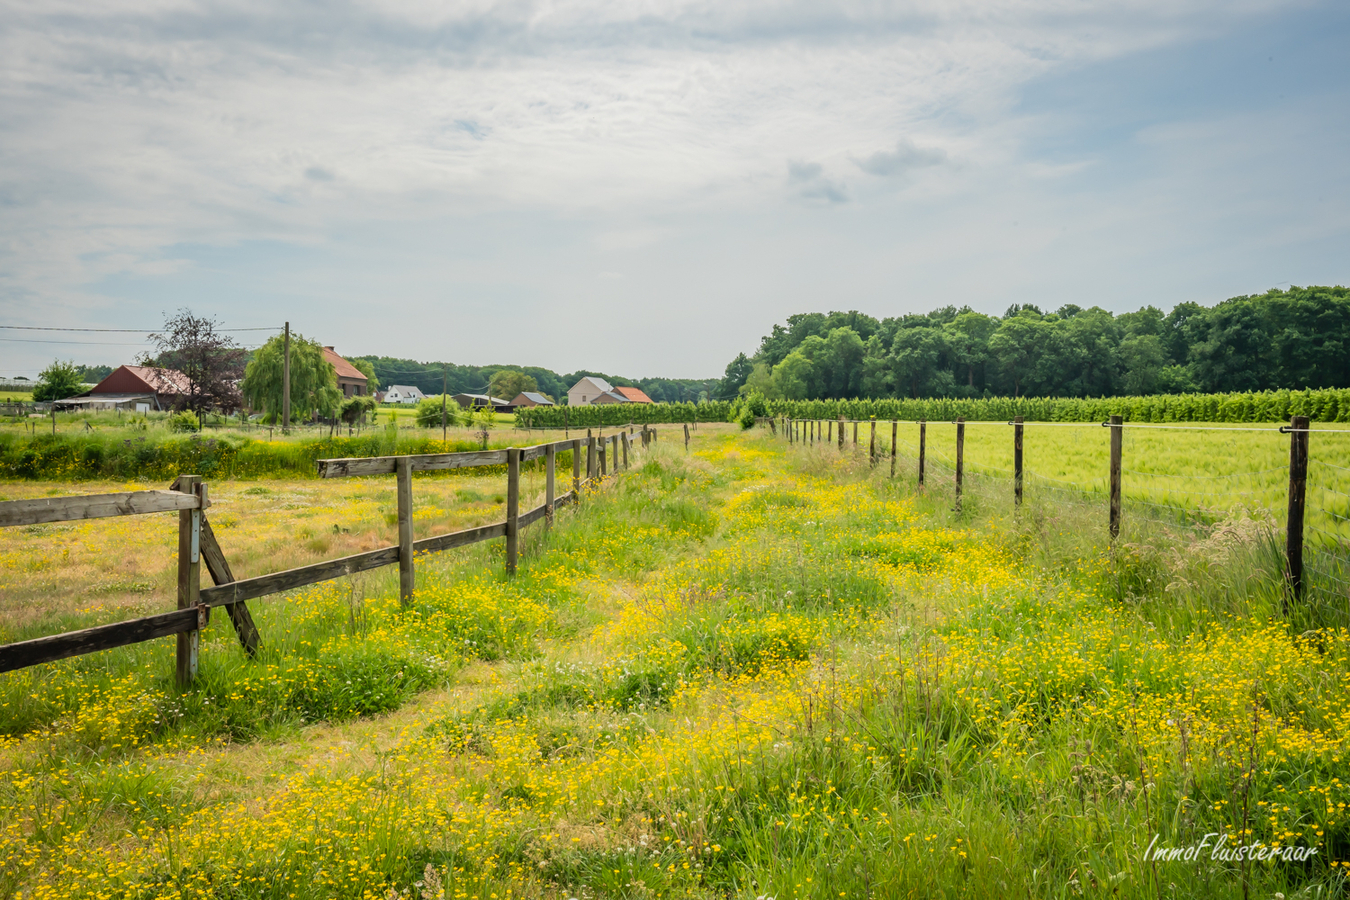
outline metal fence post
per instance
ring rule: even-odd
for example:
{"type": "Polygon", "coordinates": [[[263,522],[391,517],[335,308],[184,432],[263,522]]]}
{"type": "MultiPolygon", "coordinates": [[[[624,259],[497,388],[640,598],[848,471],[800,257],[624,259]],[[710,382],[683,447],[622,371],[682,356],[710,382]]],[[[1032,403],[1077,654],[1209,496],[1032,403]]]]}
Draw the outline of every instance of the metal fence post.
{"type": "Polygon", "coordinates": [[[917,484],[920,489],[924,486],[925,470],[926,434],[926,420],[921,420],[919,424],[918,470],[917,477],[917,484]]]}
{"type": "Polygon", "coordinates": [[[896,470],[897,456],[897,448],[898,420],[893,420],[892,425],[890,463],[890,477],[894,479],[896,470]]]}
{"type": "Polygon", "coordinates": [[[871,466],[875,466],[877,461],[876,444],[876,421],[874,415],[870,420],[869,458],[871,466]]]}
{"type": "Polygon", "coordinates": [[[959,416],[956,420],[955,496],[955,511],[960,512],[962,493],[964,469],[964,445],[965,419],[959,416]]]}
{"type": "Polygon", "coordinates": [[[1123,418],[1119,415],[1112,415],[1109,420],[1109,426],[1111,430],[1110,449],[1110,518],[1109,527],[1112,541],[1119,536],[1121,513],[1121,485],[1123,418]]]}
{"type": "Polygon", "coordinates": [[[1290,597],[1296,601],[1303,599],[1305,591],[1303,575],[1303,540],[1306,493],[1306,480],[1309,451],[1309,417],[1293,416],[1287,430],[1291,437],[1288,509],[1286,533],[1286,576],[1288,588],[1284,602],[1284,612],[1288,614],[1290,597]]]}

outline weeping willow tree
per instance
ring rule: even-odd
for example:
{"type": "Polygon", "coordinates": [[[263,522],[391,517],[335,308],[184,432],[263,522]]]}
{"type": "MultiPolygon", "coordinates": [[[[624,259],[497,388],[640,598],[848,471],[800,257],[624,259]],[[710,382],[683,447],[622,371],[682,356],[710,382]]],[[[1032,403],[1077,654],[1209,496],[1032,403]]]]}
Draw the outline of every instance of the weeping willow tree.
{"type": "MultiPolygon", "coordinates": [[[[336,371],[324,358],[322,345],[292,332],[290,351],[290,392],[292,421],[303,420],[314,415],[335,416],[342,402],[342,392],[337,388],[336,371]]],[[[257,350],[247,366],[241,388],[244,397],[254,409],[261,409],[270,417],[278,416],[282,408],[283,390],[284,337],[278,334],[257,350]]]]}

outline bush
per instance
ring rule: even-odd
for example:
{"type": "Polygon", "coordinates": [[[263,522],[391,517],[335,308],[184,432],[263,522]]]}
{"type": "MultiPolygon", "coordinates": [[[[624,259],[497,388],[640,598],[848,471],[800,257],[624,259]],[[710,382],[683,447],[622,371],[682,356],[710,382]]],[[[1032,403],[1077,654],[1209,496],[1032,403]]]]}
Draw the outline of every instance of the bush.
{"type": "Polygon", "coordinates": [[[195,432],[200,430],[200,424],[196,415],[191,410],[184,410],[170,415],[167,421],[169,429],[174,432],[195,432]]]}
{"type": "Polygon", "coordinates": [[[377,419],[377,405],[373,397],[367,396],[355,396],[345,401],[340,409],[340,417],[342,422],[349,425],[354,425],[368,413],[372,423],[377,419]]]}
{"type": "MultiPolygon", "coordinates": [[[[442,395],[431,396],[421,400],[416,409],[417,424],[422,427],[429,428],[438,428],[442,426],[442,395]]],[[[468,410],[462,410],[458,403],[446,396],[444,403],[444,421],[447,426],[454,426],[462,423],[468,425],[469,415],[468,410]]]]}

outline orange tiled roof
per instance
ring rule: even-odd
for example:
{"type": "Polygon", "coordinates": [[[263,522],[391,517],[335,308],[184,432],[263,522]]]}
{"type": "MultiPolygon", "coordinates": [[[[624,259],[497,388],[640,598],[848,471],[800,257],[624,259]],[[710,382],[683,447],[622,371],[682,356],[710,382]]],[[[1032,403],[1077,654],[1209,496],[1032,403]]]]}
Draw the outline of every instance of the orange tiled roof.
{"type": "Polygon", "coordinates": [[[634,387],[617,387],[613,390],[627,399],[631,402],[646,403],[650,403],[654,402],[641,389],[634,387]]]}
{"type": "Polygon", "coordinates": [[[324,346],[323,351],[325,360],[333,365],[338,377],[353,379],[358,379],[364,382],[368,380],[366,375],[356,368],[348,361],[336,353],[333,347],[324,346]]]}

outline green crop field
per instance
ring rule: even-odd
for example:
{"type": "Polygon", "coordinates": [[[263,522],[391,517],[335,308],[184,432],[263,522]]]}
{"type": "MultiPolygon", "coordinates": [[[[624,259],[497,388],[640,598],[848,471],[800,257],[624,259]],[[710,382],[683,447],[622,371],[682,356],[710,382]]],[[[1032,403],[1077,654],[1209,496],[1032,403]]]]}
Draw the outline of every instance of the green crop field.
{"type": "MultiPolygon", "coordinates": [[[[402,608],[393,568],[355,575],[250,603],[264,642],[258,659],[247,658],[220,610],[203,633],[200,679],[187,691],[174,687],[172,637],[0,675],[0,895],[30,898],[359,898],[363,900],[633,898],[1220,898],[1345,896],[1350,867],[1350,599],[1338,583],[1315,577],[1286,613],[1278,523],[1248,516],[1167,529],[1128,515],[1118,543],[1108,541],[1100,495],[1029,488],[1025,509],[1013,515],[1007,478],[1012,429],[972,425],[966,456],[975,471],[959,513],[950,500],[951,426],[931,428],[932,481],[920,492],[904,460],[895,479],[850,446],[790,444],[763,428],[703,425],[687,451],[676,427],[545,530],[526,531],[518,576],[504,576],[500,541],[417,558],[418,593],[402,608]]],[[[109,622],[172,604],[177,517],[172,513],[0,529],[0,642],[109,622]]],[[[246,576],[391,543],[395,520],[392,478],[214,482],[210,515],[224,551],[246,576]]],[[[1158,476],[1188,470],[1186,486],[1278,466],[1289,439],[1274,432],[1126,432],[1126,470],[1158,476]]],[[[414,477],[416,537],[500,518],[503,476],[485,471],[462,479],[414,477]]],[[[1106,429],[1027,429],[1028,467],[1091,488],[1105,460],[1106,429]]],[[[127,488],[119,483],[22,480],[2,485],[11,500],[127,488]]],[[[538,500],[539,473],[527,479],[523,506],[538,500]]],[[[1314,434],[1313,456],[1337,444],[1314,434]]]]}

